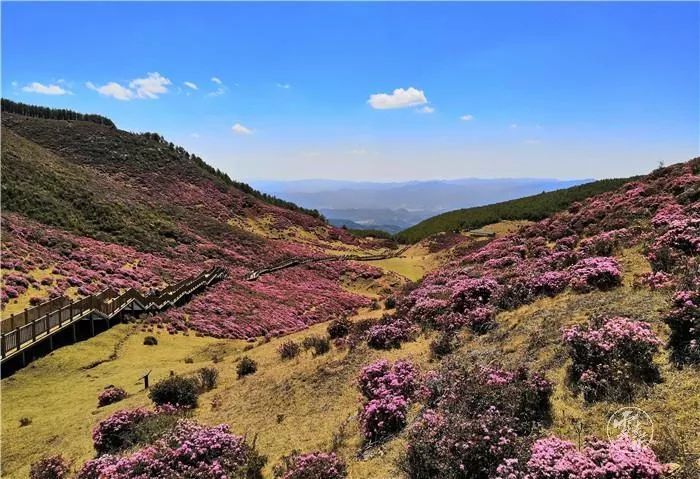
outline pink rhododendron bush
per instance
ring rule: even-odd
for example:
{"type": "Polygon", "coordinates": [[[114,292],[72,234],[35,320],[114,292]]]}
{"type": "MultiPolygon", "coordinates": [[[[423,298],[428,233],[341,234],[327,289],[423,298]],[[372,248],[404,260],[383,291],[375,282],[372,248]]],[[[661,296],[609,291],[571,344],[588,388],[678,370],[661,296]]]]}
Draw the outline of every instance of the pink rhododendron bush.
{"type": "Polygon", "coordinates": [[[623,317],[602,317],[591,320],[589,324],[573,326],[564,330],[563,339],[566,344],[573,363],[571,369],[571,379],[587,401],[606,399],[627,400],[633,397],[638,385],[654,383],[658,378],[658,371],[653,362],[653,355],[657,352],[661,342],[647,323],[623,317]]]}
{"type": "Polygon", "coordinates": [[[580,451],[573,443],[555,437],[543,438],[533,443],[528,461],[523,464],[514,458],[508,459],[497,468],[496,479],[661,479],[669,468],[661,464],[652,450],[648,447],[640,444],[623,435],[610,442],[590,438],[580,451]]]}
{"type": "Polygon", "coordinates": [[[244,437],[232,434],[227,425],[207,427],[188,420],[180,420],[173,429],[151,444],[126,455],[121,456],[106,454],[87,462],[78,473],[77,479],[139,479],[147,477],[157,478],[245,479],[260,477],[260,472],[266,461],[244,437]]]}
{"type": "Polygon", "coordinates": [[[679,364],[687,363],[692,364],[700,363],[700,288],[695,290],[680,290],[675,293],[672,300],[673,308],[664,320],[671,330],[669,343],[671,350],[672,359],[679,364]]]}
{"type": "Polygon", "coordinates": [[[402,463],[402,468],[410,479],[430,477],[451,478],[485,478],[494,477],[497,467],[508,458],[517,457],[528,442],[529,435],[540,426],[548,422],[552,385],[541,376],[522,369],[514,371],[466,366],[455,361],[449,361],[440,372],[427,375],[420,394],[428,407],[408,431],[408,445],[402,463]]]}
{"type": "Polygon", "coordinates": [[[392,365],[387,360],[380,360],[363,368],[358,379],[358,386],[364,397],[364,402],[359,414],[360,426],[366,440],[372,442],[381,440],[392,434],[401,430],[406,425],[408,407],[414,395],[418,379],[418,370],[413,364],[407,361],[398,361],[392,365]]]}
{"type": "Polygon", "coordinates": [[[31,465],[29,477],[31,479],[67,479],[70,475],[70,464],[60,455],[56,455],[41,459],[31,465]]]}
{"type": "Polygon", "coordinates": [[[285,457],[282,464],[275,466],[275,477],[283,479],[343,479],[347,477],[347,471],[345,463],[334,453],[314,452],[303,454],[295,454],[289,457],[285,457]]]}
{"type": "Polygon", "coordinates": [[[186,414],[185,410],[169,405],[162,405],[151,411],[145,408],[117,411],[97,424],[92,433],[93,444],[97,454],[116,453],[153,438],[148,437],[149,431],[145,435],[143,431],[156,430],[165,430],[182,416],[186,414]]]}
{"type": "Polygon", "coordinates": [[[125,390],[119,387],[111,386],[107,386],[98,396],[98,406],[100,407],[115,403],[122,400],[126,398],[127,394],[125,390]]]}

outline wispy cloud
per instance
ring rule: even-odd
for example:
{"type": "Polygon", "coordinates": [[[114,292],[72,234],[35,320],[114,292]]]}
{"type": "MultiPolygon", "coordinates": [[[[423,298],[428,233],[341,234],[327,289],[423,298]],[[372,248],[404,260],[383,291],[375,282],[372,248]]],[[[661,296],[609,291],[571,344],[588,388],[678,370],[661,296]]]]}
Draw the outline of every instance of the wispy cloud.
{"type": "Polygon", "coordinates": [[[114,98],[123,101],[128,101],[134,99],[157,99],[159,96],[168,92],[168,86],[172,84],[170,80],[157,72],[148,73],[146,77],[133,79],[129,82],[128,87],[115,82],[109,82],[103,86],[98,86],[90,82],[85,83],[86,87],[97,92],[102,95],[114,98]]]}
{"type": "Polygon", "coordinates": [[[284,89],[290,89],[291,87],[292,86],[288,83],[278,83],[275,85],[279,88],[284,89]]]}
{"type": "Polygon", "coordinates": [[[460,120],[463,121],[472,121],[474,118],[474,116],[470,114],[467,114],[460,116],[460,120]]]}
{"type": "Polygon", "coordinates": [[[417,110],[419,113],[430,114],[434,113],[436,111],[434,107],[427,105],[417,110]]]}
{"type": "Polygon", "coordinates": [[[509,128],[514,129],[518,128],[519,125],[517,123],[513,123],[509,125],[509,128]]]}
{"type": "Polygon", "coordinates": [[[428,101],[423,91],[412,87],[406,89],[400,88],[395,89],[392,94],[380,93],[370,95],[368,102],[373,109],[394,109],[411,107],[426,104],[428,101]]]}
{"type": "Polygon", "coordinates": [[[218,85],[218,88],[216,90],[211,92],[206,95],[212,97],[223,95],[227,91],[227,87],[226,86],[220,78],[216,77],[212,77],[211,80],[214,84],[218,85]]]}
{"type": "Polygon", "coordinates": [[[239,123],[237,123],[232,126],[232,130],[235,134],[242,135],[249,135],[253,134],[253,130],[239,123]]]}
{"type": "Polygon", "coordinates": [[[195,139],[199,139],[200,138],[200,134],[195,132],[196,133],[191,133],[190,136],[195,139]]]}
{"type": "Polygon", "coordinates": [[[185,81],[184,84],[184,85],[193,90],[198,90],[198,86],[194,83],[189,81],[185,81]]]}
{"type": "MultiPolygon", "coordinates": [[[[63,95],[72,94],[71,92],[65,89],[58,85],[53,84],[45,85],[41,83],[37,82],[32,82],[21,89],[25,92],[36,93],[46,95],[63,95]]],[[[12,85],[16,87],[16,83],[12,85]]]]}

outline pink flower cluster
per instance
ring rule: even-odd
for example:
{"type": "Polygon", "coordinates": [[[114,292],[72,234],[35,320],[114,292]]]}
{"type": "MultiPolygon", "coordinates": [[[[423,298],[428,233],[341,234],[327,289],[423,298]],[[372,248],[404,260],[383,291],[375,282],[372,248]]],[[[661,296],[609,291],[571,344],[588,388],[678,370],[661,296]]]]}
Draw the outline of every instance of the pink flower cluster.
{"type": "Polygon", "coordinates": [[[370,327],[366,334],[368,345],[373,348],[386,350],[394,348],[399,348],[403,342],[409,341],[416,334],[416,329],[415,325],[406,320],[396,316],[384,316],[380,323],[370,327]]]}
{"type": "Polygon", "coordinates": [[[70,464],[60,455],[57,455],[44,458],[31,465],[29,479],[65,479],[69,477],[70,471],[70,464]]]}
{"type": "Polygon", "coordinates": [[[132,432],[137,425],[156,413],[145,408],[138,408],[130,410],[121,410],[114,413],[105,419],[99,422],[92,432],[93,445],[98,454],[103,454],[120,450],[126,443],[126,436],[132,432]]]}
{"type": "Polygon", "coordinates": [[[127,394],[125,390],[119,387],[109,386],[99,393],[98,398],[98,407],[100,407],[115,403],[122,400],[126,398],[127,394]]]}
{"type": "Polygon", "coordinates": [[[276,467],[275,476],[284,479],[342,479],[347,477],[347,471],[345,463],[334,453],[314,452],[303,454],[297,454],[285,459],[285,466],[276,467]]]}
{"type": "Polygon", "coordinates": [[[265,460],[246,441],[245,437],[231,434],[227,425],[207,427],[188,420],[180,420],[172,431],[154,443],[125,456],[104,455],[87,462],[78,473],[77,479],[140,479],[146,477],[159,477],[166,478],[185,477],[209,479],[233,479],[241,476],[244,471],[250,471],[251,477],[263,467],[265,460]]]}
{"type": "Polygon", "coordinates": [[[657,380],[658,372],[653,363],[653,355],[657,352],[661,342],[647,323],[623,317],[594,318],[588,325],[576,325],[564,330],[563,337],[573,361],[572,368],[572,377],[584,394],[586,401],[592,401],[607,397],[621,399],[633,396],[636,383],[650,383],[657,380]]]}
{"type": "Polygon", "coordinates": [[[664,320],[671,330],[669,345],[672,351],[671,355],[674,361],[679,364],[688,363],[700,363],[700,290],[680,290],[675,293],[672,300],[673,308],[664,320]]]}
{"type": "Polygon", "coordinates": [[[620,285],[622,280],[622,272],[619,264],[614,258],[602,257],[593,257],[589,258],[585,258],[569,268],[570,278],[570,284],[573,289],[578,292],[587,292],[596,289],[607,290],[620,285]]]}
{"type": "Polygon", "coordinates": [[[517,459],[508,459],[497,468],[497,479],[660,479],[668,470],[666,466],[660,463],[653,451],[623,435],[610,442],[593,439],[589,439],[583,449],[579,451],[573,443],[555,437],[541,438],[532,445],[530,458],[526,464],[520,464],[517,459]]]}
{"type": "Polygon", "coordinates": [[[418,369],[408,361],[398,361],[392,365],[387,360],[380,360],[363,368],[358,379],[358,386],[364,396],[365,400],[359,415],[360,425],[366,440],[372,442],[380,440],[402,429],[406,423],[408,406],[413,396],[418,381],[418,369]]]}

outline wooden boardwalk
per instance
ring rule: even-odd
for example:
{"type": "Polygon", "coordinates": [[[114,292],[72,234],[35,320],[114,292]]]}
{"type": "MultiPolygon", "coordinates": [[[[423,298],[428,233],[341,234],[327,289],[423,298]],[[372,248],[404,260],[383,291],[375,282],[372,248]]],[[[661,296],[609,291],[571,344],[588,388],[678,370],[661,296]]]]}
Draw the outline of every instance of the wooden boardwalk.
{"type": "Polygon", "coordinates": [[[247,280],[252,281],[257,280],[260,276],[296,266],[313,263],[337,261],[376,261],[401,256],[410,246],[405,246],[403,248],[393,251],[371,255],[332,255],[316,258],[301,257],[293,258],[249,272],[246,276],[247,280]]]}
{"type": "Polygon", "coordinates": [[[151,294],[143,295],[136,289],[130,288],[121,294],[113,289],[108,289],[90,296],[71,302],[66,298],[57,298],[28,309],[1,322],[0,350],[3,363],[23,353],[39,342],[47,339],[51,342],[54,335],[72,326],[74,341],[76,333],[76,326],[80,320],[89,320],[94,335],[94,320],[104,320],[109,328],[110,321],[123,312],[135,314],[162,311],[178,304],[191,295],[228,275],[227,269],[215,267],[151,294]]]}

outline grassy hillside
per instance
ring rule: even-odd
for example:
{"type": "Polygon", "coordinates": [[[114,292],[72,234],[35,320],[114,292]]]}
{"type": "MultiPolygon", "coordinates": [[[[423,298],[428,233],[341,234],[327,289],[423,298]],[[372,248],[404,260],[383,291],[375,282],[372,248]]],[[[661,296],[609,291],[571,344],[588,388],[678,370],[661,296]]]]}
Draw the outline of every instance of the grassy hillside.
{"type": "Polygon", "coordinates": [[[540,220],[554,213],[565,209],[574,202],[580,201],[595,195],[616,189],[623,184],[632,181],[632,177],[625,179],[609,179],[596,181],[582,185],[489,205],[457,210],[441,214],[423,221],[395,235],[400,241],[412,243],[437,233],[479,228],[485,225],[505,220],[540,220]]]}

